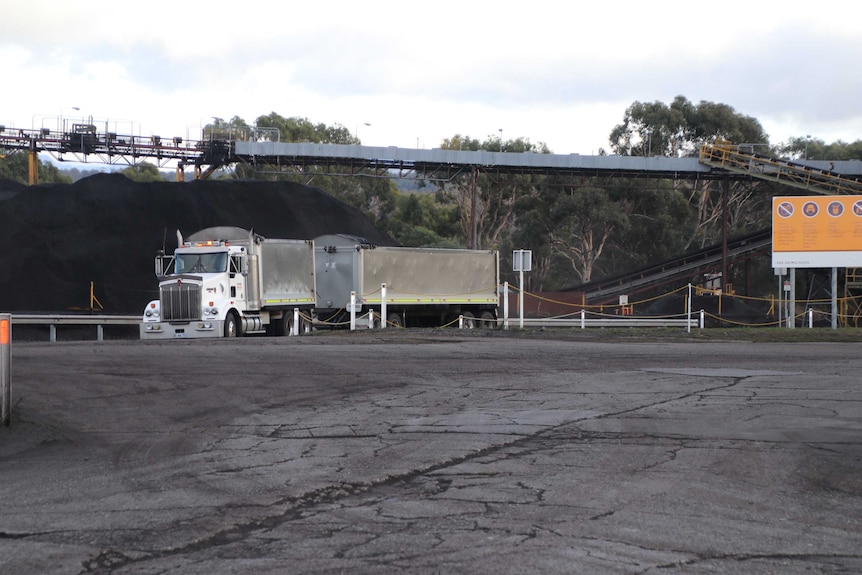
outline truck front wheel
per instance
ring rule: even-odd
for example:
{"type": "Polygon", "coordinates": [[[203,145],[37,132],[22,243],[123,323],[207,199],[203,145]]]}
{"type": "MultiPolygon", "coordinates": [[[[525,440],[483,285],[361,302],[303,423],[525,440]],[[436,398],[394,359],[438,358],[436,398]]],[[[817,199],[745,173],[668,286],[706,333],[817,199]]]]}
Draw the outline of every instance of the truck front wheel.
{"type": "Polygon", "coordinates": [[[235,312],[229,312],[225,320],[224,327],[224,336],[228,338],[241,337],[241,330],[237,316],[235,312]]]}

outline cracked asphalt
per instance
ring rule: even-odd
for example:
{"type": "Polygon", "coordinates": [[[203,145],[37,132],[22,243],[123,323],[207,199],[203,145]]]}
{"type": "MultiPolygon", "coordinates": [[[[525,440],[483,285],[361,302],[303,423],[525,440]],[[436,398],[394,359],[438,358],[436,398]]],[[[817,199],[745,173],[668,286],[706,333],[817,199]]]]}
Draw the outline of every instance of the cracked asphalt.
{"type": "Polygon", "coordinates": [[[777,343],[570,339],[563,333],[536,338],[409,330],[398,332],[338,333],[308,337],[144,343],[135,341],[12,343],[12,426],[0,429],[0,573],[76,574],[349,573],[763,573],[862,572],[862,362],[859,343],[777,343]]]}

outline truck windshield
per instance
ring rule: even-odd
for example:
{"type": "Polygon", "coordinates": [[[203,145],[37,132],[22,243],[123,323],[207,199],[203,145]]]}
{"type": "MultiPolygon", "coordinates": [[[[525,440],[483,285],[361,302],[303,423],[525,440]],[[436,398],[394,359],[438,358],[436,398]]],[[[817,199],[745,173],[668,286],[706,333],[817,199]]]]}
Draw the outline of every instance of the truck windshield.
{"type": "Polygon", "coordinates": [[[184,253],[176,255],[175,264],[175,273],[179,274],[186,273],[218,273],[227,271],[228,256],[226,252],[217,252],[215,253],[184,253]]]}

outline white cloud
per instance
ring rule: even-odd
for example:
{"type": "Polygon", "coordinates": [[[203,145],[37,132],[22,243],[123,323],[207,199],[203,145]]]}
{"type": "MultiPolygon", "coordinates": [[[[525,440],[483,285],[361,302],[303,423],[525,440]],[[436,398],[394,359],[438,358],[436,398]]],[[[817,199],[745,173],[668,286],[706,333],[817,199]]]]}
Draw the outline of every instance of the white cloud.
{"type": "Polygon", "coordinates": [[[184,135],[212,117],[253,119],[272,112],[361,130],[362,141],[376,145],[433,146],[457,133],[474,137],[523,137],[547,143],[556,153],[592,153],[608,145],[607,136],[633,101],[671,101],[675,96],[725,103],[760,120],[774,141],[807,134],[823,139],[853,141],[862,137],[862,120],[857,110],[862,81],[854,71],[862,54],[855,27],[859,10],[854,5],[828,0],[807,11],[788,10],[765,4],[733,2],[714,6],[680,1],[595,3],[566,6],[544,0],[514,6],[487,1],[417,4],[384,0],[371,5],[340,0],[322,3],[191,1],[181,3],[154,0],[144,5],[99,0],[71,3],[60,0],[0,0],[3,25],[0,47],[6,89],[0,103],[0,123],[29,127],[74,106],[97,118],[128,119],[141,134],[184,135]]]}

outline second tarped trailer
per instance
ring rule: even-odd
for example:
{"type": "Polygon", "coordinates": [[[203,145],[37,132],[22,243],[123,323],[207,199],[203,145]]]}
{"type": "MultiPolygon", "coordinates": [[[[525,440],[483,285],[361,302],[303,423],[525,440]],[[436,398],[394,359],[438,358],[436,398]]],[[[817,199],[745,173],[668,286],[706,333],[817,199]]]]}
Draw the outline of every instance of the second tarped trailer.
{"type": "Polygon", "coordinates": [[[348,314],[351,292],[355,292],[360,314],[369,311],[381,312],[381,285],[386,284],[387,322],[397,325],[443,325],[462,315],[471,323],[475,317],[489,323],[495,321],[498,302],[499,260],[497,251],[450,249],[391,247],[377,247],[358,237],[345,235],[327,235],[315,239],[315,278],[317,294],[318,319],[348,314]]]}

